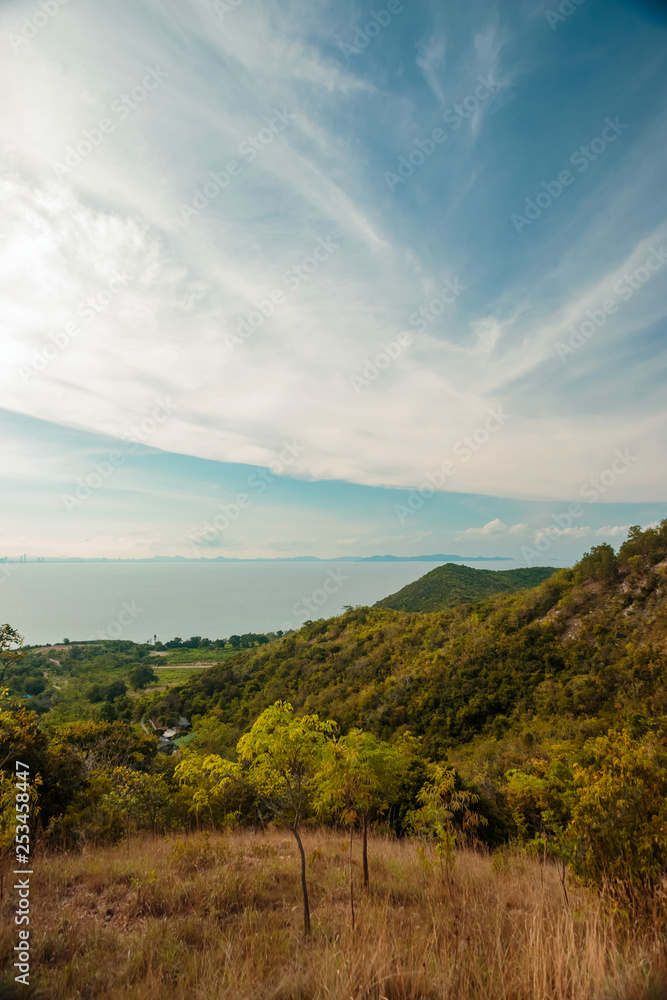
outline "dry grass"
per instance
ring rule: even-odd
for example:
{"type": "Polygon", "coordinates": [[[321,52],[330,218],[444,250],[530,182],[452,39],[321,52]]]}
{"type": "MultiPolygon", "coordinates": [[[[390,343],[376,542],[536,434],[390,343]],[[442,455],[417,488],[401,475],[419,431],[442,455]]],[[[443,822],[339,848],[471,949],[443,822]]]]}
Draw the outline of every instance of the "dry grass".
{"type": "MultiPolygon", "coordinates": [[[[49,1000],[327,1000],[631,1000],[656,1000],[667,995],[659,985],[665,966],[658,932],[650,927],[637,928],[590,895],[570,890],[570,908],[565,903],[556,871],[510,851],[492,857],[461,851],[449,886],[437,868],[425,869],[412,843],[375,838],[370,844],[371,893],[357,889],[357,929],[350,932],[345,837],[327,830],[306,833],[313,918],[313,937],[305,943],[301,931],[301,905],[295,844],[282,831],[261,834],[241,832],[223,836],[134,840],[130,845],[88,850],[76,856],[43,857],[36,862],[33,880],[33,966],[49,1000]]],[[[11,890],[4,903],[0,935],[0,957],[8,970],[16,935],[9,918],[14,903],[11,890]]],[[[2,998],[14,996],[9,978],[0,983],[2,998]]],[[[33,991],[19,986],[15,996],[29,997],[33,991]]]]}

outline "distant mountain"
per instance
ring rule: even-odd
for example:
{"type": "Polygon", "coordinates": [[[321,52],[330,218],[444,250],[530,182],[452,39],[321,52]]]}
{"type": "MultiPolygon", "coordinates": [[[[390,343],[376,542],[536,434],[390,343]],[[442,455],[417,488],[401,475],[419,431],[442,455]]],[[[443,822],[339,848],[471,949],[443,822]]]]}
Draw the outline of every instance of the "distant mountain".
{"type": "MultiPolygon", "coordinates": [[[[139,562],[192,562],[212,561],[237,563],[242,562],[387,562],[472,562],[513,561],[510,557],[492,556],[482,556],[470,557],[453,554],[433,554],[414,556],[376,555],[364,557],[358,556],[343,556],[328,558],[323,558],[316,556],[307,556],[260,558],[247,558],[216,556],[185,557],[181,555],[124,559],[101,557],[88,558],[80,557],[42,557],[44,558],[24,560],[28,562],[139,562]]],[[[18,562],[18,559],[9,560],[5,557],[0,562],[18,562]]]]}
{"type": "Polygon", "coordinates": [[[394,594],[377,602],[373,607],[409,612],[435,612],[465,602],[478,601],[497,593],[514,593],[522,589],[534,587],[557,571],[554,567],[537,567],[507,570],[481,570],[448,562],[443,566],[439,566],[394,594]]]}
{"type": "Polygon", "coordinates": [[[617,556],[609,544],[597,545],[569,570],[542,568],[520,571],[478,573],[467,567],[444,566],[413,584],[444,576],[461,583],[456,605],[428,613],[405,613],[385,608],[352,608],[340,617],[308,622],[299,630],[260,647],[246,650],[197,676],[156,706],[156,712],[204,715],[215,710],[215,718],[242,733],[260,713],[279,698],[291,702],[297,710],[335,719],[344,731],[359,726],[386,739],[405,728],[424,739],[427,753],[442,754],[484,735],[488,742],[470,744],[470,773],[483,775],[505,733],[509,742],[496,760],[498,775],[524,757],[540,757],[540,741],[584,739],[621,724],[642,735],[654,722],[664,727],[667,710],[667,523],[665,519],[656,529],[633,528],[617,556]],[[464,598],[472,589],[461,585],[465,578],[508,577],[517,584],[534,581],[540,571],[548,580],[514,594],[497,593],[472,607],[464,598]]]}

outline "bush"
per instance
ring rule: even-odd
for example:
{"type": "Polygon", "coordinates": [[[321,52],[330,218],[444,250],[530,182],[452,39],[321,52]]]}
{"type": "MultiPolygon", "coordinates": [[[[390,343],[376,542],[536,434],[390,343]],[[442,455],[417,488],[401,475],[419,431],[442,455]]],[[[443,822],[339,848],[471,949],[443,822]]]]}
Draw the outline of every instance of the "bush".
{"type": "Polygon", "coordinates": [[[626,730],[610,732],[587,742],[584,747],[587,763],[573,766],[577,793],[567,834],[572,853],[571,867],[575,876],[584,884],[625,896],[632,903],[640,901],[642,895],[652,894],[667,870],[667,753],[663,741],[651,736],[634,740],[626,730]]]}

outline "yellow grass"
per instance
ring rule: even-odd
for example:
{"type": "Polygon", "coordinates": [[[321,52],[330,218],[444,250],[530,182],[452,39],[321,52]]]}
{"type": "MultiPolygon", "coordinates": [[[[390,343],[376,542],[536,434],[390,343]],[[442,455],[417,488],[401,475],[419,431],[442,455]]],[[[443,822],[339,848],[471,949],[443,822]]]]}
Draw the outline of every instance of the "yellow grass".
{"type": "MultiPolygon", "coordinates": [[[[371,892],[363,892],[356,872],[357,927],[353,935],[350,927],[348,874],[345,836],[331,831],[305,832],[313,926],[312,939],[304,942],[296,847],[287,832],[241,832],[209,837],[139,839],[111,848],[88,849],[79,855],[42,857],[36,861],[33,879],[33,966],[50,1000],[322,1000],[598,1000],[648,1000],[666,995],[658,984],[665,968],[658,933],[649,923],[640,929],[587,893],[571,889],[567,908],[556,870],[508,850],[492,857],[460,851],[450,886],[436,866],[426,870],[412,843],[376,837],[370,841],[371,892]]],[[[11,889],[4,899],[0,923],[0,958],[9,970],[16,933],[10,920],[14,902],[11,889]]],[[[13,997],[6,979],[0,993],[13,997]]],[[[15,996],[29,996],[21,986],[15,996]]]]}

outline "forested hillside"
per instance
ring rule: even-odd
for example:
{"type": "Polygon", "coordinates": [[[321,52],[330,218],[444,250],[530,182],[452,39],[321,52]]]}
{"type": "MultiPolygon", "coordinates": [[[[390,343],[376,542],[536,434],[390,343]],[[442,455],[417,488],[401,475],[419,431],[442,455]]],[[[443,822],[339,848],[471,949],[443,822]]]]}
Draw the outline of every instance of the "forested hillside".
{"type": "Polygon", "coordinates": [[[514,593],[522,589],[534,587],[557,571],[552,567],[534,567],[510,570],[481,570],[458,564],[448,563],[434,569],[416,581],[403,587],[400,591],[377,602],[374,607],[410,612],[419,611],[426,612],[439,611],[463,602],[478,601],[498,593],[514,593]]]}
{"type": "Polygon", "coordinates": [[[202,715],[211,711],[239,733],[268,705],[280,698],[288,699],[299,709],[332,717],[344,728],[362,726],[385,738],[404,727],[424,737],[428,752],[439,753],[483,735],[499,738],[506,732],[525,733],[546,724],[555,733],[604,728],[623,719],[661,715],[667,705],[667,520],[660,527],[643,532],[634,527],[617,557],[609,545],[598,545],[573,568],[557,571],[536,588],[514,595],[498,595],[478,603],[465,603],[438,613],[405,613],[379,608],[356,608],[337,618],[307,623],[301,630],[256,651],[248,651],[198,677],[163,702],[160,709],[202,715]]]}
{"type": "MultiPolygon", "coordinates": [[[[307,857],[302,838],[325,825],[339,832],[345,824],[350,914],[354,918],[353,884],[361,871],[367,887],[369,830],[413,839],[425,878],[432,882],[437,868],[444,895],[452,903],[453,865],[462,847],[513,845],[516,852],[556,862],[569,920],[569,891],[590,887],[649,928],[664,927],[664,884],[667,856],[667,522],[645,531],[634,528],[617,555],[609,545],[595,546],[574,568],[558,571],[535,588],[427,614],[358,607],[337,618],[307,623],[300,631],[239,652],[168,693],[130,697],[120,719],[115,702],[91,721],[50,724],[5,691],[0,693],[0,769],[0,886],[13,861],[17,778],[11,762],[21,761],[21,800],[29,810],[31,843],[50,853],[127,840],[138,834],[281,825],[296,841],[291,874],[302,893],[304,933],[311,932],[307,885],[312,878],[319,907],[321,846],[311,840],[307,857]],[[182,712],[192,721],[194,733],[168,753],[142,718],[172,724],[182,712]],[[352,855],[356,829],[362,844],[361,868],[352,855]]],[[[175,846],[174,864],[212,865],[207,844],[175,846]]],[[[7,670],[20,662],[19,636],[5,625],[0,640],[7,670]]],[[[157,874],[137,883],[136,866],[129,880],[142,918],[157,874]]],[[[235,882],[219,913],[227,920],[239,890],[235,882]]],[[[393,899],[402,898],[392,869],[385,878],[393,899]]],[[[155,897],[155,916],[171,912],[155,897]]],[[[502,849],[490,866],[502,874],[502,849]]],[[[189,889],[180,894],[191,916],[189,889]]],[[[165,875],[159,893],[172,891],[165,875]]],[[[265,844],[251,863],[266,856],[265,844]]]]}

